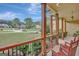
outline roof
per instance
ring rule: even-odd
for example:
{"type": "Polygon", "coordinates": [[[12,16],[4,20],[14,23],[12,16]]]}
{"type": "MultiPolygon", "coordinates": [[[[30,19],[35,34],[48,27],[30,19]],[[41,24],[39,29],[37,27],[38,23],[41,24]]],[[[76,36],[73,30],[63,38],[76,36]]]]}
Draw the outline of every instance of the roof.
{"type": "Polygon", "coordinates": [[[60,4],[53,3],[49,3],[47,4],[49,8],[50,9],[55,11],[53,12],[58,12],[59,13],[59,17],[63,17],[67,19],[65,20],[70,20],[72,15],[72,11],[73,11],[73,15],[75,20],[79,20],[79,3],[58,3],[60,4]]]}

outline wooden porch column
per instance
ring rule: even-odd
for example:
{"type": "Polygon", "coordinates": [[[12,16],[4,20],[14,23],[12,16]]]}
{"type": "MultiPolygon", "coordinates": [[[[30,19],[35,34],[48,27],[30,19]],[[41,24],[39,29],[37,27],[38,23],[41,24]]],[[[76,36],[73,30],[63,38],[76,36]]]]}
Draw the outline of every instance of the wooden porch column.
{"type": "MultiPolygon", "coordinates": [[[[50,34],[53,35],[53,15],[49,16],[51,17],[50,22],[50,34]]],[[[54,48],[53,47],[53,41],[52,43],[53,37],[50,37],[50,49],[54,48]]]]}
{"type": "Polygon", "coordinates": [[[65,22],[65,34],[66,32],[66,18],[64,22],[65,22]]]}
{"type": "Polygon", "coordinates": [[[41,32],[42,39],[43,37],[41,44],[42,42],[42,54],[43,56],[46,55],[46,39],[45,41],[46,35],[46,3],[42,3],[41,6],[42,4],[42,34],[41,32]]]}
{"type": "Polygon", "coordinates": [[[57,35],[56,36],[56,44],[60,44],[58,43],[59,35],[59,16],[57,12],[56,14],[56,31],[57,35]]]}
{"type": "Polygon", "coordinates": [[[64,18],[62,18],[62,40],[64,40],[64,28],[63,25],[64,27],[63,21],[64,23],[64,18]]]}

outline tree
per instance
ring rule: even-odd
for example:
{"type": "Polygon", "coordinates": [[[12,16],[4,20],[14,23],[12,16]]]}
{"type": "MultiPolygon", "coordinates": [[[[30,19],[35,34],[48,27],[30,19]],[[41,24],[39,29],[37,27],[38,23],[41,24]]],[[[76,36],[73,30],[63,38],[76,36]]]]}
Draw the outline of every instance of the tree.
{"type": "Polygon", "coordinates": [[[7,23],[8,24],[11,29],[12,27],[12,21],[9,20],[7,23]]]}
{"type": "Polygon", "coordinates": [[[33,20],[32,22],[32,18],[26,18],[24,19],[27,30],[28,29],[29,29],[33,27],[34,25],[33,20]]]}
{"type": "Polygon", "coordinates": [[[13,28],[17,28],[19,26],[20,22],[20,20],[18,18],[14,18],[12,21],[12,26],[13,28]]]}

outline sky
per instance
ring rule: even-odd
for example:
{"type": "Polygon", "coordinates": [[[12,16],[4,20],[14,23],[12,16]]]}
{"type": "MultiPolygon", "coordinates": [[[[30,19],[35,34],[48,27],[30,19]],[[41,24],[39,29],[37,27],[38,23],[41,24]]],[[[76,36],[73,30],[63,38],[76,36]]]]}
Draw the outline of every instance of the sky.
{"type": "Polygon", "coordinates": [[[26,18],[29,17],[31,17],[35,23],[36,20],[37,21],[41,20],[41,4],[38,4],[34,3],[36,4],[28,3],[0,3],[0,19],[9,20],[11,20],[15,18],[19,18],[21,22],[22,21],[26,18]]]}

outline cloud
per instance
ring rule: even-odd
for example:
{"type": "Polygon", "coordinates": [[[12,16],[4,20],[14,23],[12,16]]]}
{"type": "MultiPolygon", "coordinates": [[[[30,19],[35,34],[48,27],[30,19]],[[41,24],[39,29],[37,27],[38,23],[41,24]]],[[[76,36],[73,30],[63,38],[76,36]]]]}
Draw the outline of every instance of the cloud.
{"type": "Polygon", "coordinates": [[[16,13],[10,12],[6,11],[8,12],[2,13],[0,15],[0,19],[10,20],[15,18],[17,16],[16,13]]]}
{"type": "Polygon", "coordinates": [[[29,14],[33,15],[32,16],[33,21],[40,21],[41,19],[41,4],[31,3],[28,9],[29,14]]]}
{"type": "Polygon", "coordinates": [[[15,18],[24,19],[22,18],[23,14],[19,13],[12,12],[10,11],[6,11],[8,12],[0,13],[0,19],[9,20],[13,20],[15,18]]]}
{"type": "Polygon", "coordinates": [[[36,14],[40,12],[41,12],[40,8],[41,10],[41,5],[39,4],[32,4],[31,2],[29,9],[28,7],[28,12],[31,14],[36,14]]]}

